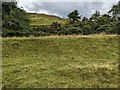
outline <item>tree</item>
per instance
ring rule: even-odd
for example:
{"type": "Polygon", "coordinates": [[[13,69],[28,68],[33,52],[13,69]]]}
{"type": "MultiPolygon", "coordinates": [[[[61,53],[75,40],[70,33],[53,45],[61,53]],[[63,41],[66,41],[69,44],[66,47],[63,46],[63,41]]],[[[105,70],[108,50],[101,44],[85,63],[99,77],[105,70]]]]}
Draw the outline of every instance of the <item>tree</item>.
{"type": "Polygon", "coordinates": [[[112,6],[114,7],[110,8],[112,9],[107,12],[110,14],[112,14],[113,17],[112,18],[113,22],[112,20],[112,28],[114,29],[113,32],[116,33],[120,34],[120,1],[115,5],[112,6]]]}
{"type": "Polygon", "coordinates": [[[51,25],[51,27],[58,28],[62,27],[61,26],[61,24],[57,22],[53,22],[51,25]]]}
{"type": "Polygon", "coordinates": [[[113,5],[113,8],[112,6],[111,10],[108,11],[108,13],[110,13],[115,17],[120,17],[120,1],[116,4],[118,5],[113,5]]]}
{"type": "Polygon", "coordinates": [[[3,2],[2,5],[2,22],[3,32],[3,36],[21,36],[28,32],[30,28],[30,24],[29,23],[30,21],[25,11],[19,8],[18,9],[17,2],[3,2]],[[10,33],[7,33],[8,32],[10,33]]]}
{"type": "Polygon", "coordinates": [[[92,26],[88,24],[84,26],[83,27],[83,34],[86,35],[92,34],[92,26]]]}
{"type": "Polygon", "coordinates": [[[91,15],[90,20],[93,21],[97,21],[97,19],[100,15],[100,11],[98,11],[96,10],[94,14],[91,15]]]}
{"type": "Polygon", "coordinates": [[[88,21],[88,18],[87,17],[83,17],[82,21],[88,21]]]}
{"type": "Polygon", "coordinates": [[[69,15],[68,16],[71,22],[74,23],[80,20],[80,16],[79,15],[78,10],[74,10],[73,12],[69,13],[69,15]]]}

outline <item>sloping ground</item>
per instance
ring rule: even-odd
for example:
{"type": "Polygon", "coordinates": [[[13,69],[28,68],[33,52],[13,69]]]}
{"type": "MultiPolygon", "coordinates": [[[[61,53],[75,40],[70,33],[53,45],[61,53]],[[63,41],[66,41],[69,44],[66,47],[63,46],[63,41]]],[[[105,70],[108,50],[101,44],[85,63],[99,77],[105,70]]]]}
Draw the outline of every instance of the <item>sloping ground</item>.
{"type": "Polygon", "coordinates": [[[27,87],[32,88],[44,88],[48,87],[55,88],[68,88],[66,87],[73,88],[99,88],[97,87],[104,88],[113,88],[118,87],[118,36],[113,36],[109,35],[107,36],[61,36],[41,37],[33,38],[35,37],[23,38],[3,38],[3,87],[8,87],[8,88],[12,87],[27,88],[27,87]]]}
{"type": "Polygon", "coordinates": [[[35,26],[44,25],[50,25],[54,22],[57,22],[61,24],[64,24],[68,21],[64,19],[61,19],[60,17],[49,15],[43,14],[29,13],[27,14],[29,15],[31,22],[31,26],[35,26]]]}

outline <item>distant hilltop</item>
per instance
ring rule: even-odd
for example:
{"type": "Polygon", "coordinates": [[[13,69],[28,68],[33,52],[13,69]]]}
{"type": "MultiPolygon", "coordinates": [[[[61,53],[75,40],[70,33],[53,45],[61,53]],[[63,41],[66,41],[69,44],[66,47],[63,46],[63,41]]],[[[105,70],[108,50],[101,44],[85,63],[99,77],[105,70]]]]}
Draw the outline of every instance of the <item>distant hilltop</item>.
{"type": "Polygon", "coordinates": [[[55,15],[51,15],[42,13],[28,13],[26,14],[35,15],[46,16],[55,17],[61,19],[63,18],[60,17],[55,15]]]}
{"type": "Polygon", "coordinates": [[[61,24],[66,24],[67,20],[59,17],[60,16],[50,15],[37,13],[26,13],[28,14],[31,21],[31,24],[29,25],[33,26],[46,25],[50,25],[54,22],[57,22],[61,24]]]}

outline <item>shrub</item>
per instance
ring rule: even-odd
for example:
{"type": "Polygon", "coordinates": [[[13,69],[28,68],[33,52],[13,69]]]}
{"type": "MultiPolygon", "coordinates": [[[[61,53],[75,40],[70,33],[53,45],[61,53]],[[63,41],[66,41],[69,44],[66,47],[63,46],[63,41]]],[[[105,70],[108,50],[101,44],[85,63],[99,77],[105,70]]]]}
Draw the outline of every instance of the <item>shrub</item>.
{"type": "Polygon", "coordinates": [[[69,27],[63,27],[61,31],[60,30],[60,34],[66,35],[77,34],[81,34],[82,32],[81,28],[79,27],[73,27],[67,26],[69,27]]]}
{"type": "Polygon", "coordinates": [[[87,35],[92,34],[92,27],[90,25],[87,25],[83,26],[82,30],[83,28],[83,33],[81,34],[87,35]]]}

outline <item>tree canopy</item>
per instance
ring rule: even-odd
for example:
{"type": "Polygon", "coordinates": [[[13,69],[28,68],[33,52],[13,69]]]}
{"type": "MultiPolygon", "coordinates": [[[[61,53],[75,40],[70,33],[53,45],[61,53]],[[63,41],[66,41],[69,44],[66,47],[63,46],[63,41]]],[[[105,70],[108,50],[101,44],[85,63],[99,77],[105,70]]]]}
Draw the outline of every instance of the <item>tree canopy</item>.
{"type": "Polygon", "coordinates": [[[69,13],[68,18],[69,16],[69,18],[72,22],[73,23],[77,21],[79,21],[80,17],[78,11],[79,10],[74,10],[73,12],[69,13]]]}
{"type": "Polygon", "coordinates": [[[26,13],[23,9],[18,8],[17,3],[18,2],[2,2],[2,21],[3,31],[3,35],[8,35],[8,34],[12,36],[15,34],[24,35],[22,34],[27,33],[30,28],[30,24],[29,23],[30,21],[26,13]]]}
{"type": "Polygon", "coordinates": [[[113,5],[113,7],[107,12],[110,13],[114,16],[116,17],[120,17],[120,1],[116,4],[118,5],[113,5]]]}

